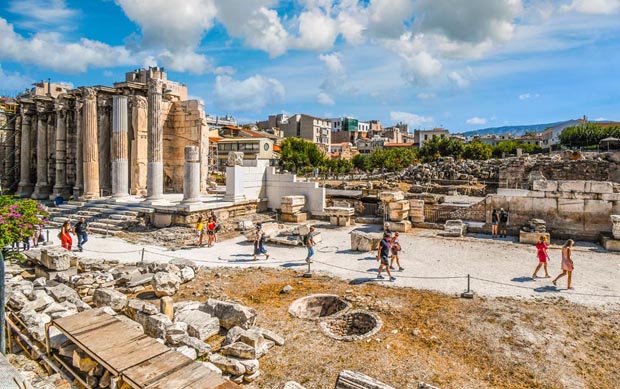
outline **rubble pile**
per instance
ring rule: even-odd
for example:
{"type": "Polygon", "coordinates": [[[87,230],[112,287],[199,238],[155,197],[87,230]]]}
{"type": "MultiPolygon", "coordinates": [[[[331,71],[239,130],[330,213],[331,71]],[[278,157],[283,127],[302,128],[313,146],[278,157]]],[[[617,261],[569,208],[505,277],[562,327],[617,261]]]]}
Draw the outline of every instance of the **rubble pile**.
{"type": "Polygon", "coordinates": [[[436,180],[460,180],[472,182],[479,180],[495,180],[499,179],[500,163],[496,160],[479,161],[469,160],[455,161],[451,158],[444,158],[443,160],[429,163],[425,163],[413,165],[401,172],[401,179],[405,180],[412,181],[416,184],[424,184],[436,180]]]}
{"type": "Polygon", "coordinates": [[[522,226],[521,230],[526,232],[539,233],[543,233],[547,232],[546,226],[546,222],[544,220],[533,218],[535,219],[530,219],[526,224],[522,226]]]}

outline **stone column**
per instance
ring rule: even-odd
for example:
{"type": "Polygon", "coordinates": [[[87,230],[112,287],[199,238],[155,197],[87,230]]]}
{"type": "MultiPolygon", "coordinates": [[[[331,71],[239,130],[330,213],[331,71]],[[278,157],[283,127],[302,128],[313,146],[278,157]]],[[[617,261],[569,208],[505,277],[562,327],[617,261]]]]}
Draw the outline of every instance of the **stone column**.
{"type": "Polygon", "coordinates": [[[4,190],[11,189],[14,183],[15,159],[16,144],[15,144],[17,129],[17,124],[18,117],[13,118],[5,117],[8,121],[5,126],[4,137],[5,137],[3,151],[4,152],[3,159],[4,164],[3,169],[2,186],[4,190]]]}
{"type": "Polygon", "coordinates": [[[67,125],[66,127],[67,112],[65,109],[65,101],[59,98],[55,104],[56,116],[56,135],[55,144],[56,148],[55,159],[55,182],[52,195],[49,198],[52,199],[59,196],[66,200],[70,195],[70,189],[67,185],[67,125]]]}
{"type": "Polygon", "coordinates": [[[99,177],[100,193],[105,196],[109,195],[112,191],[111,176],[111,142],[112,136],[111,132],[112,118],[112,100],[109,95],[103,95],[100,92],[97,99],[97,114],[98,120],[97,127],[98,141],[99,173],[99,177]]]}
{"type": "Polygon", "coordinates": [[[83,108],[82,112],[83,150],[83,182],[84,188],[83,199],[89,199],[100,198],[98,145],[97,122],[97,93],[95,89],[91,88],[82,88],[83,108]]]}
{"type": "MultiPolygon", "coordinates": [[[[47,139],[46,143],[47,145],[47,181],[50,193],[49,196],[51,196],[52,191],[55,184],[56,150],[55,144],[56,140],[56,116],[54,111],[48,112],[47,123],[47,131],[46,129],[47,139]]],[[[52,110],[55,108],[51,106],[52,110]]]]}
{"type": "Polygon", "coordinates": [[[126,198],[129,194],[129,164],[128,159],[129,155],[128,144],[128,100],[127,96],[113,96],[113,114],[112,131],[112,198],[126,198]]]}
{"type": "Polygon", "coordinates": [[[148,126],[148,151],[147,156],[148,160],[147,169],[147,202],[159,202],[163,200],[163,134],[162,111],[162,103],[163,81],[159,79],[150,79],[148,82],[148,116],[147,120],[148,126]]]}
{"type": "Polygon", "coordinates": [[[198,146],[185,146],[184,152],[185,156],[183,190],[183,203],[195,203],[200,202],[200,154],[198,146]]]}
{"type": "Polygon", "coordinates": [[[148,139],[147,120],[147,99],[142,96],[131,96],[131,122],[132,128],[131,155],[131,194],[142,196],[146,195],[147,180],[148,146],[147,137],[148,139]]]}
{"type": "Polygon", "coordinates": [[[75,105],[75,117],[76,133],[75,156],[75,183],[73,189],[73,195],[75,199],[79,198],[83,192],[83,146],[82,123],[82,115],[81,113],[83,105],[81,101],[76,100],[75,105]]]}
{"type": "Polygon", "coordinates": [[[48,114],[44,103],[39,103],[37,106],[37,137],[36,160],[36,173],[37,179],[31,199],[47,199],[51,193],[47,178],[48,172],[48,157],[47,124],[47,118],[48,114]]]}
{"type": "Polygon", "coordinates": [[[18,187],[17,195],[20,197],[31,197],[33,190],[33,186],[30,175],[31,171],[31,127],[33,110],[31,105],[22,104],[21,109],[22,122],[21,126],[20,159],[20,180],[18,187]]]}

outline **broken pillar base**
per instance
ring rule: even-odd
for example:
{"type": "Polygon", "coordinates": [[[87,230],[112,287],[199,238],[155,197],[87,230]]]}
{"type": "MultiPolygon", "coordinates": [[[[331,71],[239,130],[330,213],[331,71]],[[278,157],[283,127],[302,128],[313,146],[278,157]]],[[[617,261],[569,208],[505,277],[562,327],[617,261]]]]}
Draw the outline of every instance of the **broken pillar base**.
{"type": "Polygon", "coordinates": [[[474,292],[472,291],[466,291],[460,294],[461,298],[468,299],[473,299],[474,297],[474,292]]]}
{"type": "Polygon", "coordinates": [[[281,216],[281,222],[299,223],[307,221],[308,217],[307,213],[303,212],[302,212],[294,214],[284,213],[283,213],[279,216],[281,216]]]}
{"type": "Polygon", "coordinates": [[[620,252],[620,240],[616,239],[615,239],[610,235],[606,235],[608,234],[601,233],[599,237],[599,240],[604,249],[611,252],[620,252]]]}

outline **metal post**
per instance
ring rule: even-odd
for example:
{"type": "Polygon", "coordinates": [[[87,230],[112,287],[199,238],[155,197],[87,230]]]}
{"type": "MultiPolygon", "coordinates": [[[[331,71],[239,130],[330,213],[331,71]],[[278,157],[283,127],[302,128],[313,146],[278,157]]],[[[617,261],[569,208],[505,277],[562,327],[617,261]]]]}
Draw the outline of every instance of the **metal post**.
{"type": "Polygon", "coordinates": [[[144,260],[144,256],[145,250],[146,249],[142,248],[141,255],[141,261],[143,264],[144,260]]]}
{"type": "Polygon", "coordinates": [[[6,356],[6,340],[5,336],[6,332],[5,329],[6,325],[5,324],[5,271],[4,256],[0,250],[0,353],[6,356]]]}
{"type": "Polygon", "coordinates": [[[470,286],[470,274],[468,274],[467,277],[467,290],[461,294],[461,298],[472,299],[473,299],[474,295],[473,291],[471,291],[470,286]]]}
{"type": "Polygon", "coordinates": [[[307,272],[303,274],[303,277],[306,278],[311,278],[311,261],[307,261],[307,267],[308,265],[307,272]]]}
{"type": "Polygon", "coordinates": [[[45,245],[50,245],[53,243],[50,240],[49,234],[49,230],[47,228],[46,230],[46,241],[42,244],[45,245]]]}

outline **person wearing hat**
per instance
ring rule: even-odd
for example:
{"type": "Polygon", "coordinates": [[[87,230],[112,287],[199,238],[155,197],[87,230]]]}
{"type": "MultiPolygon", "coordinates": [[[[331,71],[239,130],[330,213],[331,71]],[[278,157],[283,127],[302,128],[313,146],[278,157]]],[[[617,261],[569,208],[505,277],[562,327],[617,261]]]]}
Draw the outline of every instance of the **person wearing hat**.
{"type": "Polygon", "coordinates": [[[498,228],[500,236],[505,238],[506,237],[507,229],[507,225],[509,221],[509,215],[507,211],[502,208],[501,207],[499,214],[499,223],[498,228]]]}
{"type": "Polygon", "coordinates": [[[314,254],[314,250],[313,248],[315,245],[314,237],[315,235],[315,227],[310,225],[309,229],[309,233],[304,236],[303,242],[307,248],[308,253],[307,254],[306,263],[312,263],[311,259],[314,254]]]}
{"type": "Polygon", "coordinates": [[[265,235],[262,230],[262,226],[259,222],[256,227],[254,242],[254,252],[253,261],[257,260],[257,256],[263,254],[266,256],[266,259],[269,259],[269,255],[266,250],[264,246],[265,239],[265,235]]]}

